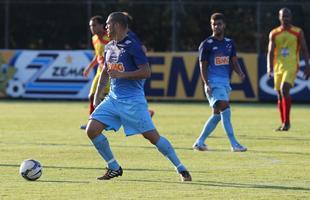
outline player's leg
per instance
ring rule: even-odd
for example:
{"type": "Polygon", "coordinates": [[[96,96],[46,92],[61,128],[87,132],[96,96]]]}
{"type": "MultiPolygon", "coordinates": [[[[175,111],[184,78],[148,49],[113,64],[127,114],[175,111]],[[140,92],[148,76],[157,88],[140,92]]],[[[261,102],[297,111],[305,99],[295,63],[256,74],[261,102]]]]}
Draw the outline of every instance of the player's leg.
{"type": "Polygon", "coordinates": [[[154,145],[158,148],[158,150],[172,162],[182,176],[184,181],[189,181],[190,177],[189,173],[180,161],[177,156],[172,146],[169,141],[165,138],[159,135],[153,123],[150,115],[148,111],[148,106],[145,98],[135,98],[137,99],[123,100],[117,102],[117,108],[119,111],[121,120],[126,136],[129,136],[137,134],[141,134],[147,139],[154,145]]]}
{"type": "Polygon", "coordinates": [[[178,157],[173,147],[169,141],[164,137],[159,135],[159,134],[155,128],[154,130],[152,130],[142,133],[143,137],[147,139],[154,145],[155,145],[160,152],[171,161],[176,168],[179,174],[181,175],[182,181],[190,181],[192,180],[191,176],[188,171],[185,167],[181,162],[178,157]]]}
{"type": "Polygon", "coordinates": [[[229,103],[228,101],[218,101],[216,105],[216,106],[220,111],[221,109],[221,115],[222,125],[228,137],[231,144],[232,150],[232,151],[237,152],[242,152],[247,150],[247,148],[242,146],[237,140],[235,137],[235,136],[231,121],[231,112],[230,108],[229,103]]]}
{"type": "Polygon", "coordinates": [[[213,115],[210,116],[208,120],[205,124],[201,133],[200,132],[200,136],[198,137],[193,145],[193,149],[195,150],[202,151],[207,151],[208,149],[207,144],[206,146],[205,141],[207,138],[212,132],[216,127],[221,118],[220,115],[220,110],[218,110],[215,106],[215,105],[218,100],[216,93],[216,91],[217,89],[213,87],[212,89],[212,93],[213,94],[209,95],[205,87],[205,94],[208,100],[210,107],[212,107],[213,111],[213,115]]]}
{"type": "Polygon", "coordinates": [[[207,144],[206,146],[205,141],[208,137],[213,131],[216,127],[218,123],[221,119],[220,110],[216,109],[218,108],[213,108],[213,113],[209,118],[208,120],[205,124],[200,135],[197,139],[193,146],[194,151],[195,150],[202,151],[207,151],[208,149],[207,144]]]}
{"type": "Polygon", "coordinates": [[[98,177],[99,180],[105,180],[113,178],[117,176],[121,176],[122,174],[122,170],[118,163],[115,159],[111,150],[108,140],[104,134],[102,134],[102,132],[105,128],[106,126],[100,122],[99,122],[95,120],[90,120],[87,126],[87,127],[86,131],[89,138],[91,140],[98,152],[101,156],[106,162],[108,166],[108,170],[107,171],[102,177],[98,177]]]}
{"type": "Polygon", "coordinates": [[[290,117],[291,101],[291,97],[289,93],[291,88],[292,87],[290,83],[284,82],[281,87],[282,101],[282,105],[284,121],[282,128],[282,131],[288,131],[290,128],[290,117]]]}
{"type": "Polygon", "coordinates": [[[276,90],[277,94],[277,103],[280,116],[281,121],[281,125],[277,128],[276,127],[275,131],[282,131],[282,128],[284,124],[284,113],[282,97],[281,88],[281,84],[283,76],[283,74],[281,73],[276,73],[278,74],[274,74],[274,89],[276,90]]]}
{"type": "Polygon", "coordinates": [[[118,130],[120,126],[120,123],[115,113],[116,108],[112,106],[114,105],[109,98],[104,98],[106,99],[102,102],[91,116],[86,129],[86,133],[96,148],[98,152],[101,156],[106,162],[108,167],[104,175],[97,178],[100,180],[105,180],[113,178],[119,176],[121,176],[123,172],[121,168],[115,158],[111,150],[108,140],[104,134],[102,134],[102,130],[118,130]]]}
{"type": "Polygon", "coordinates": [[[274,130],[275,131],[282,131],[282,129],[284,122],[284,113],[282,99],[282,95],[280,90],[277,90],[277,101],[278,109],[280,114],[281,124],[279,127],[274,130]]]}

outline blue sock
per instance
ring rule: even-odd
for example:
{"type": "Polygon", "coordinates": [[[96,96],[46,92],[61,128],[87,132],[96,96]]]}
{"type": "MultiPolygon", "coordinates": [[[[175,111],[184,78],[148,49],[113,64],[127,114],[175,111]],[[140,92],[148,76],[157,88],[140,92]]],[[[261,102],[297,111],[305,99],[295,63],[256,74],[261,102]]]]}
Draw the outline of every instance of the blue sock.
{"type": "Polygon", "coordinates": [[[222,113],[221,111],[222,124],[227,135],[229,139],[232,146],[234,146],[238,143],[234,135],[233,126],[232,128],[231,119],[231,113],[230,108],[225,109],[222,113]]]}
{"type": "Polygon", "coordinates": [[[216,127],[218,123],[221,119],[221,118],[220,114],[213,114],[208,120],[205,124],[203,129],[199,137],[196,142],[198,145],[202,146],[204,143],[206,139],[216,127]]]}
{"type": "Polygon", "coordinates": [[[119,165],[116,160],[115,160],[107,139],[103,134],[99,134],[97,137],[91,140],[94,145],[103,159],[107,162],[108,166],[108,168],[114,170],[118,170],[120,166],[119,165]]]}
{"type": "Polygon", "coordinates": [[[172,162],[176,168],[178,172],[185,171],[186,169],[182,163],[181,163],[176,154],[173,147],[172,146],[168,140],[162,136],[161,136],[156,145],[156,146],[160,152],[172,162]]]}

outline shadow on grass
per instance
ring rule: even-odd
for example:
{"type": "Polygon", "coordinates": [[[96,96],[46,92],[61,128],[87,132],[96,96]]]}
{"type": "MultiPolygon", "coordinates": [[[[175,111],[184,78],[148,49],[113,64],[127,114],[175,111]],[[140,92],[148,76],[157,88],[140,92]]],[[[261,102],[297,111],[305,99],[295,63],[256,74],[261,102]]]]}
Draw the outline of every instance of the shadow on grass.
{"type": "MultiPolygon", "coordinates": [[[[104,167],[98,168],[100,167],[81,167],[63,166],[43,166],[44,169],[61,169],[78,170],[104,170],[104,167]]],[[[155,169],[136,168],[123,168],[124,171],[135,171],[142,172],[140,171],[153,172],[175,172],[175,170],[155,169]]],[[[13,164],[1,164],[0,162],[0,168],[3,167],[14,167],[19,168],[20,166],[21,165],[13,164]]],[[[199,173],[209,173],[206,171],[192,171],[190,172],[199,173]]]]}
{"type": "Polygon", "coordinates": [[[289,186],[273,185],[254,184],[240,183],[228,183],[224,182],[206,181],[195,181],[182,183],[182,182],[167,181],[157,180],[142,180],[144,179],[136,180],[130,180],[118,179],[118,181],[127,182],[141,182],[158,183],[177,184],[185,184],[203,186],[211,187],[228,188],[238,188],[257,189],[263,189],[280,190],[284,190],[303,191],[310,191],[310,188],[300,187],[289,186]]]}
{"type": "MultiPolygon", "coordinates": [[[[93,147],[93,145],[89,144],[73,144],[55,143],[28,143],[10,142],[1,142],[0,140],[0,144],[11,145],[19,145],[23,146],[27,145],[34,146],[56,146],[73,147],[93,147]]],[[[156,149],[156,147],[152,145],[142,146],[135,146],[117,145],[110,145],[114,148],[121,148],[140,149],[156,149]]],[[[189,150],[193,151],[193,149],[190,145],[189,147],[173,147],[177,150],[189,150]]],[[[209,151],[227,151],[225,150],[219,150],[214,149],[209,151]]]]}
{"type": "Polygon", "coordinates": [[[35,182],[40,182],[55,183],[74,183],[79,184],[83,183],[87,184],[91,182],[85,181],[77,181],[63,180],[38,180],[35,182]]]}
{"type": "MultiPolygon", "coordinates": [[[[0,140],[0,144],[11,145],[20,145],[25,146],[23,145],[43,146],[59,146],[78,147],[91,147],[94,145],[88,144],[74,144],[54,143],[11,143],[1,142],[0,140]]],[[[297,155],[301,155],[310,156],[310,153],[298,152],[277,151],[267,151],[253,150],[249,149],[249,152],[253,153],[257,153],[276,154],[282,154],[297,155]]],[[[156,150],[155,146],[150,145],[144,146],[135,146],[117,145],[113,145],[112,144],[113,148],[117,148],[144,149],[154,149],[156,150]]],[[[206,152],[226,152],[230,153],[230,150],[228,146],[227,149],[216,149],[216,147],[212,148],[206,152]]],[[[189,151],[193,151],[192,147],[175,147],[176,150],[182,150],[189,151]]],[[[200,152],[203,153],[207,153],[205,152],[200,152]]]]}

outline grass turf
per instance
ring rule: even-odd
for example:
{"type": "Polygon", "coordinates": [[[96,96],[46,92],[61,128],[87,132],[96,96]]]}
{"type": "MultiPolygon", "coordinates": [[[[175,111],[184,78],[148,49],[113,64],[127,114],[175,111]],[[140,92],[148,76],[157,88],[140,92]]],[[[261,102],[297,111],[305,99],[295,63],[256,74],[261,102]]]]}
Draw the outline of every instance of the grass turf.
{"type": "Polygon", "coordinates": [[[116,134],[112,132],[106,133],[115,156],[124,169],[124,175],[109,181],[97,181],[96,177],[102,174],[105,164],[101,159],[83,131],[79,130],[79,126],[87,121],[87,102],[0,101],[0,199],[112,199],[289,199],[310,199],[310,193],[310,130],[309,119],[310,109],[308,105],[293,105],[292,114],[292,129],[288,132],[272,132],[280,124],[276,104],[232,104],[232,119],[235,133],[241,144],[247,146],[249,150],[244,153],[231,153],[229,143],[220,123],[206,143],[212,150],[208,152],[194,152],[191,147],[201,130],[211,111],[206,103],[150,103],[150,107],[156,111],[154,122],[159,132],[171,141],[182,161],[191,172],[194,181],[187,183],[181,183],[179,177],[168,160],[164,158],[153,146],[140,136],[125,137],[122,130],[116,134]],[[41,178],[34,182],[25,181],[18,173],[20,163],[26,158],[33,158],[39,160],[43,166],[43,174],[41,178]]]}

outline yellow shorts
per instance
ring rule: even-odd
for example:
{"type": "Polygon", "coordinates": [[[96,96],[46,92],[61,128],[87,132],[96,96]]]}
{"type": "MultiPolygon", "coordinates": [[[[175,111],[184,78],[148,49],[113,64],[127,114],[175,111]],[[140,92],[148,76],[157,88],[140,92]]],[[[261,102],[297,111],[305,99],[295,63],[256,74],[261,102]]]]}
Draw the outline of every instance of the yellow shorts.
{"type": "MultiPolygon", "coordinates": [[[[100,77],[101,71],[101,67],[98,66],[96,74],[92,82],[92,84],[90,90],[90,94],[95,94],[98,84],[100,77]]],[[[110,82],[109,80],[105,89],[105,93],[106,95],[109,91],[110,87],[110,82]]]]}
{"type": "Polygon", "coordinates": [[[292,69],[294,70],[285,70],[282,72],[278,72],[274,74],[274,89],[278,91],[281,89],[281,84],[282,86],[285,82],[291,84],[291,85],[293,88],[296,77],[296,73],[297,73],[296,69],[292,69]]]}

